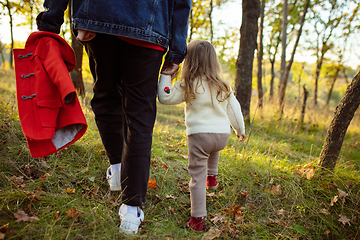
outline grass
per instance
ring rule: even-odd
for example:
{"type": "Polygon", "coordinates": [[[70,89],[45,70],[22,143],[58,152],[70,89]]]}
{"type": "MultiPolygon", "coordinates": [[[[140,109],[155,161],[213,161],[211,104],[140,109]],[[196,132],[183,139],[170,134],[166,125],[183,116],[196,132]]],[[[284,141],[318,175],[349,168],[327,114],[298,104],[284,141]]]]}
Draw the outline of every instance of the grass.
{"type": "Polygon", "coordinates": [[[296,120],[299,111],[294,107],[287,109],[284,120],[274,118],[275,107],[267,103],[263,110],[252,109],[253,118],[251,126],[247,126],[247,141],[240,144],[234,134],[230,137],[227,147],[221,152],[218,179],[220,183],[218,190],[207,193],[207,216],[206,233],[197,233],[190,230],[185,226],[190,214],[188,182],[190,178],[187,169],[187,152],[183,110],[183,106],[168,106],[158,105],[158,117],[155,125],[150,177],[161,188],[149,189],[145,208],[145,220],[138,235],[133,237],[126,236],[119,232],[118,210],[120,203],[120,192],[110,192],[105,177],[105,171],[109,164],[103,149],[89,104],[91,97],[90,84],[87,84],[87,95],[80,99],[89,127],[83,138],[60,152],[44,158],[31,158],[18,119],[13,71],[0,69],[0,228],[0,238],[11,239],[121,239],[125,238],[148,239],[359,239],[360,213],[360,157],[359,144],[360,140],[359,115],[355,116],[349,129],[335,171],[320,174],[316,164],[331,116],[316,109],[308,109],[304,124],[301,128],[296,120]],[[18,221],[14,214],[22,210],[29,216],[37,216],[39,221],[18,221]]]}

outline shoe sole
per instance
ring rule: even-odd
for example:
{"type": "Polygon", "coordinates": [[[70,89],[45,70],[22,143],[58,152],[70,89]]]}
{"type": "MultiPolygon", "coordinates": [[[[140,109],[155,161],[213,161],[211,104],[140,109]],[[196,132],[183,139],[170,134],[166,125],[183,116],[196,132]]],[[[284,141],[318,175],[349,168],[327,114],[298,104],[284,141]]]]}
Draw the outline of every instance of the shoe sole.
{"type": "Polygon", "coordinates": [[[207,186],[207,190],[216,190],[218,186],[218,185],[214,186],[207,186]]]}

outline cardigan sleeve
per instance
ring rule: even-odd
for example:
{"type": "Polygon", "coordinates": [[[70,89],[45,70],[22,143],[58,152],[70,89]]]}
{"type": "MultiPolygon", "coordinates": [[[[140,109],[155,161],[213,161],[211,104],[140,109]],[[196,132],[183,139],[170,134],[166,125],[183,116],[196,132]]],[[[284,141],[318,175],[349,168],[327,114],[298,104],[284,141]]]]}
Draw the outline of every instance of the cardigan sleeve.
{"type": "Polygon", "coordinates": [[[175,105],[184,102],[184,91],[181,90],[180,83],[178,81],[174,83],[174,87],[173,85],[172,87],[171,76],[161,74],[160,79],[158,87],[158,99],[160,103],[167,105],[175,105]]]}
{"type": "Polygon", "coordinates": [[[245,126],[243,117],[240,104],[236,98],[233,93],[231,93],[227,100],[228,101],[227,110],[227,114],[229,118],[231,125],[234,129],[237,135],[241,135],[245,134],[245,126]]]}

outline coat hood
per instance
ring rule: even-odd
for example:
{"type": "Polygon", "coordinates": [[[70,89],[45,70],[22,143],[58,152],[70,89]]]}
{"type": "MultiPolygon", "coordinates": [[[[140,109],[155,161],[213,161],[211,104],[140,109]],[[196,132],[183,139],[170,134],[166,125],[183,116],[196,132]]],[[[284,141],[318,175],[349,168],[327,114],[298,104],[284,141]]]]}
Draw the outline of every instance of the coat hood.
{"type": "MultiPolygon", "coordinates": [[[[47,42],[47,38],[51,38],[56,40],[59,44],[61,54],[68,70],[69,72],[73,70],[74,69],[76,64],[75,59],[75,53],[72,47],[61,37],[57,34],[51,32],[43,31],[38,31],[31,33],[28,38],[25,45],[25,48],[29,48],[38,44],[42,41],[47,42]]],[[[44,59],[47,53],[45,48],[41,46],[36,48],[36,53],[40,58],[44,59]]]]}

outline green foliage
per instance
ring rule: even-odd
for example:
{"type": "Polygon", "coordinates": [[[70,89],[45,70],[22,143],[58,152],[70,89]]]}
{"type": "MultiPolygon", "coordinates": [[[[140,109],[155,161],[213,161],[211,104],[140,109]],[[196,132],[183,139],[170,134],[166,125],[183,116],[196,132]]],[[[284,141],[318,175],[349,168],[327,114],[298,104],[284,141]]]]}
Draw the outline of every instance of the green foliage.
{"type": "MultiPolygon", "coordinates": [[[[294,106],[285,109],[283,120],[277,120],[274,114],[276,108],[266,102],[263,109],[252,109],[252,126],[246,126],[247,140],[241,144],[233,133],[230,137],[227,146],[220,154],[220,159],[218,179],[220,183],[218,190],[207,193],[207,207],[208,213],[205,233],[196,233],[186,228],[186,223],[190,216],[190,198],[188,189],[187,154],[183,106],[170,106],[158,105],[158,115],[154,131],[150,178],[155,180],[160,189],[149,189],[145,206],[145,220],[136,239],[200,239],[213,236],[220,239],[359,239],[360,167],[358,145],[360,141],[359,115],[355,117],[346,135],[343,150],[334,173],[317,174],[316,160],[320,153],[331,113],[326,113],[317,109],[308,109],[304,125],[298,124],[299,110],[294,106]],[[310,171],[316,171],[314,176],[308,177],[310,171]],[[346,196],[338,190],[345,192],[346,196]]],[[[15,82],[13,72],[0,69],[0,223],[0,227],[9,224],[4,232],[6,239],[120,239],[127,238],[118,230],[119,222],[118,212],[120,192],[110,192],[105,177],[105,171],[109,164],[94,122],[94,117],[89,104],[91,97],[91,83],[86,83],[87,95],[80,100],[89,128],[83,138],[60,152],[44,158],[31,158],[18,120],[15,92],[15,82]],[[30,216],[37,216],[41,221],[29,222],[17,222],[14,215],[21,209],[30,216]],[[68,215],[72,208],[76,209],[78,215],[68,215]]]]}

